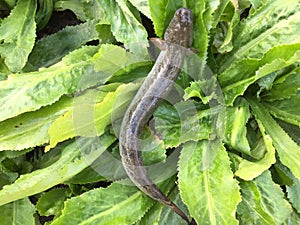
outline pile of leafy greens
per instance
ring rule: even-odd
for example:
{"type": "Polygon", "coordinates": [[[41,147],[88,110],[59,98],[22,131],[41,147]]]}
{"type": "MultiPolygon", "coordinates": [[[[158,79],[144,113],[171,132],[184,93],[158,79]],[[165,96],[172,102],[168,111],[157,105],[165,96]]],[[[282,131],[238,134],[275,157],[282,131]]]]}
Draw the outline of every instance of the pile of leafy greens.
{"type": "Polygon", "coordinates": [[[5,0],[1,2],[0,37],[0,208],[1,224],[40,224],[47,220],[46,224],[113,224],[186,224],[182,219],[168,208],[146,196],[128,180],[119,159],[118,146],[118,131],[124,111],[154,63],[148,52],[147,31],[141,20],[152,20],[156,35],[161,38],[177,8],[184,7],[191,9],[194,15],[193,47],[198,56],[188,58],[177,82],[179,99],[172,103],[166,101],[156,110],[152,120],[155,130],[146,128],[145,135],[143,158],[146,165],[159,168],[158,186],[178,205],[199,224],[300,224],[300,47],[300,0],[243,0],[239,1],[219,0],[180,0],[174,1],[148,0],[5,0]],[[36,40],[36,32],[46,26],[53,11],[71,10],[81,22],[78,26],[69,26],[51,35],[36,40]]]}

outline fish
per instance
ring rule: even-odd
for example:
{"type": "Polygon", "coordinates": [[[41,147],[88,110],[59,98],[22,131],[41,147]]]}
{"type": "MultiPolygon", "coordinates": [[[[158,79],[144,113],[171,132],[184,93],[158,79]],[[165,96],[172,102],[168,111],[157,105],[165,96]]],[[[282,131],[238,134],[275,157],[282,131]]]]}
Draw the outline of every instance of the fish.
{"type": "Polygon", "coordinates": [[[180,8],[175,12],[174,16],[165,32],[163,41],[156,41],[162,50],[159,55],[154,65],[139,89],[127,109],[123,118],[119,135],[119,145],[121,160],[123,166],[128,176],[131,180],[140,190],[153,199],[169,207],[185,220],[188,224],[192,225],[196,224],[193,219],[190,223],[188,216],[159,189],[149,177],[146,170],[141,157],[141,134],[149,120],[153,115],[154,112],[169,93],[173,87],[184,61],[185,57],[188,53],[189,49],[192,45],[193,17],[191,10],[184,8],[180,8]]]}

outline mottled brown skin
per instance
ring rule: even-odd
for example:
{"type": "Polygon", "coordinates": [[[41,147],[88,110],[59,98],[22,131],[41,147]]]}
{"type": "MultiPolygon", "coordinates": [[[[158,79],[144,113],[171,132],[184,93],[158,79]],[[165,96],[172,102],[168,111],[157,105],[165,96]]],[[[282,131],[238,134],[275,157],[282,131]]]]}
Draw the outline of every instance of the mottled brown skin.
{"type": "Polygon", "coordinates": [[[164,37],[163,48],[155,64],[135,96],[127,110],[123,119],[119,137],[119,143],[121,158],[124,168],[132,182],[141,190],[150,197],[170,207],[185,220],[190,224],[195,224],[194,220],[190,223],[188,217],[164,194],[158,188],[147,175],[147,172],[143,164],[141,157],[141,147],[140,138],[146,124],[149,120],[155,110],[173,87],[174,83],[178,76],[188,49],[192,43],[192,31],[193,27],[192,18],[192,12],[184,8],[179,8],[176,12],[165,33],[164,37]]]}

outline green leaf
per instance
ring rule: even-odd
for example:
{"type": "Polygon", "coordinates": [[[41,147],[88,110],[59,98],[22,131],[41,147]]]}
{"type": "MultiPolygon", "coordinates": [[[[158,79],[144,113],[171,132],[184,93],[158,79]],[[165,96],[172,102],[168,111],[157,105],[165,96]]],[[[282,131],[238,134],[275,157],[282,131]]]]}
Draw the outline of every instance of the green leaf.
{"type": "Polygon", "coordinates": [[[273,72],[277,71],[298,61],[300,57],[300,44],[293,44],[289,45],[276,46],[264,54],[262,58],[248,58],[237,60],[237,63],[232,65],[221,74],[218,77],[221,86],[224,94],[225,101],[227,105],[232,105],[236,97],[244,93],[247,88],[252,84],[259,79],[268,75],[273,72]]]}
{"type": "Polygon", "coordinates": [[[66,201],[65,206],[62,212],[62,215],[53,221],[52,225],[84,224],[89,225],[95,224],[99,225],[106,224],[124,224],[131,225],[141,218],[154,202],[149,199],[146,195],[139,191],[136,187],[123,185],[116,183],[114,183],[107,188],[99,188],[90,191],[66,201]]]}
{"type": "Polygon", "coordinates": [[[104,17],[104,13],[100,5],[100,2],[97,0],[81,1],[83,0],[56,0],[54,4],[54,8],[59,11],[70,10],[74,13],[79,20],[83,21],[87,21],[96,19],[98,21],[102,20],[104,17]]]}
{"type": "Polygon", "coordinates": [[[214,38],[213,45],[217,48],[218,52],[223,54],[224,53],[229,52],[232,50],[233,46],[232,42],[233,34],[233,30],[236,26],[238,23],[240,19],[240,15],[239,14],[236,10],[232,2],[233,1],[222,1],[214,16],[216,19],[215,23],[216,22],[220,22],[219,23],[216,29],[216,34],[214,38]],[[220,10],[224,10],[223,12],[220,10]]]}
{"type": "Polygon", "coordinates": [[[20,150],[41,145],[49,142],[48,130],[52,122],[73,106],[73,99],[68,97],[62,97],[59,101],[50,106],[44,107],[37,111],[25,113],[13,118],[4,121],[0,123],[1,128],[0,133],[0,150],[20,150]]]}
{"type": "Polygon", "coordinates": [[[108,135],[104,135],[99,139],[98,137],[94,138],[79,138],[74,142],[72,142],[63,148],[60,158],[49,166],[45,168],[34,171],[28,174],[22,175],[12,184],[4,186],[0,191],[0,205],[2,205],[25,197],[30,196],[48,189],[56,185],[64,182],[80,172],[87,167],[115,141],[115,137],[108,135]]]}
{"type": "Polygon", "coordinates": [[[9,151],[11,150],[5,151],[1,151],[0,154],[0,161],[1,161],[6,158],[14,158],[19,156],[24,155],[28,152],[29,152],[33,149],[23,149],[25,150],[17,151],[9,151]]]}
{"type": "Polygon", "coordinates": [[[297,211],[299,214],[300,212],[300,184],[300,180],[295,178],[294,180],[294,184],[291,186],[287,186],[288,197],[290,202],[291,202],[293,206],[297,211]]]}
{"type": "MultiPolygon", "coordinates": [[[[111,93],[115,92],[117,88],[120,84],[112,84],[110,85],[104,85],[97,89],[88,90],[78,96],[74,97],[72,103],[72,107],[68,108],[64,113],[55,118],[55,119],[49,127],[48,131],[50,144],[49,146],[46,146],[46,150],[54,147],[58,143],[67,139],[75,137],[78,132],[78,136],[92,137],[96,135],[94,120],[94,109],[97,103],[98,104],[108,107],[111,105],[106,106],[106,103],[111,95],[111,93]],[[103,103],[103,99],[107,100],[103,103]],[[84,128],[80,129],[81,125],[84,128]]],[[[102,134],[105,128],[107,124],[102,127],[102,134]]],[[[110,122],[107,118],[107,123],[110,122]]],[[[102,121],[103,124],[106,121],[102,121]]]]}
{"type": "Polygon", "coordinates": [[[148,0],[129,0],[131,4],[135,6],[138,10],[150,19],[151,19],[149,4],[148,0]]]}
{"type": "MultiPolygon", "coordinates": [[[[21,155],[14,158],[8,158],[4,159],[1,163],[1,170],[7,174],[11,173],[22,174],[31,172],[33,167],[32,167],[31,163],[27,160],[25,155],[21,155]]],[[[13,182],[15,179],[10,180],[13,182]]]]}
{"type": "Polygon", "coordinates": [[[155,134],[151,129],[145,129],[143,132],[142,136],[142,140],[141,144],[143,161],[145,166],[149,166],[150,167],[153,163],[155,167],[157,165],[156,164],[165,160],[166,156],[164,142],[158,137],[155,134]]]}
{"type": "MultiPolygon", "coordinates": [[[[216,77],[212,75],[209,73],[202,75],[204,76],[198,78],[199,80],[191,82],[189,87],[188,87],[183,91],[185,91],[184,100],[194,97],[200,98],[203,103],[205,104],[209,104],[212,99],[218,100],[219,103],[223,103],[223,97],[219,86],[216,77]]],[[[200,63],[202,62],[197,61],[200,63]]]]}
{"type": "Polygon", "coordinates": [[[271,225],[275,225],[275,222],[273,218],[266,212],[261,203],[261,198],[262,198],[258,188],[255,183],[251,182],[247,182],[242,181],[240,184],[243,200],[238,206],[237,213],[241,221],[242,221],[246,224],[256,224],[271,225]]]}
{"type": "Polygon", "coordinates": [[[276,162],[275,155],[275,149],[272,144],[272,139],[267,135],[263,135],[263,138],[259,140],[257,144],[254,149],[251,150],[251,152],[256,152],[263,153],[263,157],[258,160],[248,159],[242,159],[238,169],[235,174],[236,175],[245,180],[251,180],[256,177],[260,175],[263,172],[268,169],[276,162]]]}
{"type": "Polygon", "coordinates": [[[279,186],[273,182],[271,176],[270,172],[266,171],[254,180],[253,182],[249,181],[250,182],[241,181],[241,190],[243,198],[243,201],[239,204],[237,213],[243,224],[264,224],[268,225],[273,224],[281,224],[288,218],[292,211],[290,206],[288,202],[284,199],[284,194],[279,186]]]}
{"type": "Polygon", "coordinates": [[[284,122],[280,120],[277,120],[277,121],[279,124],[297,144],[300,145],[300,127],[295,125],[293,125],[289,123],[284,122]]]}
{"type": "Polygon", "coordinates": [[[52,123],[48,131],[50,138],[50,144],[46,148],[47,150],[56,146],[56,144],[63,141],[76,136],[90,137],[99,136],[103,134],[107,126],[121,117],[140,84],[133,84],[124,84],[119,86],[115,91],[107,92],[103,100],[99,102],[95,102],[98,93],[93,93],[85,98],[75,98],[73,108],[66,112],[52,123]]]}
{"type": "Polygon", "coordinates": [[[280,161],[277,161],[271,169],[272,175],[272,179],[273,177],[274,182],[280,185],[286,185],[290,186],[294,184],[293,177],[295,176],[290,176],[291,172],[287,169],[286,168],[286,167],[282,165],[280,161]]]}
{"type": "MultiPolygon", "coordinates": [[[[113,63],[112,52],[116,53],[125,52],[125,50],[119,47],[111,45],[102,45],[97,55],[92,60],[92,56],[96,53],[97,47],[87,46],[75,51],[63,58],[62,61],[48,68],[44,68],[39,71],[28,73],[24,73],[16,75],[11,75],[10,79],[0,82],[0,102],[3,109],[0,113],[0,121],[10,118],[25,112],[32,111],[53,103],[59,99],[64,94],[70,94],[76,91],[80,91],[90,87],[105,83],[113,74],[125,66],[124,64],[116,65],[113,63]],[[19,100],[17,105],[15,99],[19,100]],[[106,58],[110,55],[110,59],[106,58]],[[100,62],[100,65],[96,65],[100,62]]],[[[132,61],[125,61],[130,64],[139,60],[136,57],[132,56],[132,61]]],[[[123,54],[124,58],[128,57],[131,53],[123,54]]]]}
{"type": "Polygon", "coordinates": [[[300,5],[297,0],[290,0],[291,5],[285,5],[279,6],[283,3],[279,0],[273,1],[268,0],[262,7],[251,16],[243,21],[235,31],[238,35],[234,36],[234,50],[229,54],[220,56],[217,64],[222,66],[219,70],[221,74],[219,78],[222,88],[225,93],[225,100],[228,105],[232,104],[235,97],[242,94],[250,84],[254,83],[258,79],[271,73],[290,65],[294,62],[299,61],[299,49],[300,35],[298,34],[299,20],[300,15],[299,11],[300,5]],[[270,19],[264,20],[268,15],[270,19]],[[282,32],[283,29],[287,32],[282,32]]]}
{"type": "Polygon", "coordinates": [[[0,81],[7,79],[7,78],[10,73],[9,69],[7,67],[4,62],[4,60],[1,56],[0,61],[0,81]]]}
{"type": "Polygon", "coordinates": [[[190,142],[184,145],[179,163],[179,187],[183,202],[185,202],[189,209],[191,216],[195,219],[198,224],[238,224],[238,220],[236,220],[235,215],[236,208],[241,199],[239,192],[239,188],[230,168],[230,162],[225,149],[219,141],[211,141],[203,140],[197,144],[190,142]],[[215,156],[206,156],[213,154],[215,156]],[[215,154],[211,152],[215,150],[215,154]],[[212,160],[206,160],[213,158],[212,160]]]}
{"type": "Polygon", "coordinates": [[[129,69],[136,64],[147,62],[147,58],[142,58],[138,55],[137,54],[126,51],[125,49],[115,45],[105,44],[106,45],[102,45],[98,52],[94,57],[93,60],[95,64],[95,70],[97,71],[101,70],[106,72],[107,73],[114,74],[120,71],[122,72],[129,69]]]}
{"type": "Polygon", "coordinates": [[[7,7],[12,8],[14,6],[15,6],[17,0],[4,0],[4,3],[8,5],[7,7]]]}
{"type": "Polygon", "coordinates": [[[71,194],[69,189],[63,188],[56,188],[47,192],[42,194],[42,195],[39,199],[36,205],[36,207],[39,213],[39,215],[46,216],[54,215],[58,215],[60,214],[62,209],[63,209],[64,202],[71,194]]]}
{"type": "Polygon", "coordinates": [[[0,28],[0,38],[1,42],[0,47],[0,55],[5,59],[5,63],[9,69],[13,72],[18,72],[25,66],[28,56],[32,49],[35,41],[35,31],[36,25],[35,20],[36,0],[19,0],[17,4],[9,16],[2,21],[0,28]]]}
{"type": "Polygon", "coordinates": [[[38,31],[44,28],[48,23],[52,15],[53,9],[53,0],[42,0],[44,1],[39,1],[39,7],[36,13],[35,20],[36,20],[37,28],[38,31]]]}
{"type": "MultiPolygon", "coordinates": [[[[83,7],[86,2],[84,2],[81,0],[56,0],[58,1],[54,1],[54,10],[62,11],[67,10],[71,10],[76,15],[78,19],[82,21],[86,21],[90,19],[89,15],[86,15],[85,11],[84,13],[84,7],[83,7]]],[[[90,2],[89,0],[88,4],[90,2]]]]}
{"type": "MultiPolygon", "coordinates": [[[[109,80],[108,82],[110,83],[119,82],[124,83],[135,82],[142,78],[142,79],[149,74],[149,73],[153,66],[153,63],[150,61],[140,61],[142,62],[133,63],[129,66],[130,65],[125,66],[114,74],[109,80]]],[[[122,62],[127,62],[124,60],[122,60],[122,62]]]]}
{"type": "Polygon", "coordinates": [[[99,0],[102,9],[106,16],[105,19],[111,26],[111,30],[115,37],[118,42],[124,43],[125,47],[142,57],[148,56],[147,51],[148,44],[147,39],[147,33],[145,29],[142,25],[138,18],[134,17],[136,13],[133,7],[129,8],[126,4],[126,0],[112,0],[114,1],[99,0]]]}
{"type": "Polygon", "coordinates": [[[261,104],[256,101],[252,99],[247,99],[253,111],[256,120],[260,122],[264,128],[263,128],[266,132],[271,138],[274,146],[279,156],[281,162],[290,169],[295,176],[299,179],[300,177],[300,168],[299,164],[300,160],[300,146],[295,143],[271,116],[267,110],[261,104]]]}
{"type": "Polygon", "coordinates": [[[116,43],[116,41],[111,31],[111,26],[107,24],[103,23],[105,24],[98,23],[96,26],[96,29],[99,35],[98,36],[99,42],[103,44],[104,43],[116,43]]]}
{"type": "Polygon", "coordinates": [[[48,67],[60,61],[64,56],[78,48],[79,48],[88,42],[94,40],[98,39],[98,33],[95,28],[96,22],[94,19],[85,23],[79,25],[73,26],[69,26],[61,30],[54,34],[48,36],[37,41],[33,48],[28,60],[28,69],[32,70],[36,70],[42,67],[48,67]]]}
{"type": "Polygon", "coordinates": [[[0,173],[0,188],[1,188],[6,185],[10,183],[14,180],[17,178],[15,176],[12,180],[12,176],[10,176],[10,174],[5,172],[5,174],[2,170],[0,173]]]}
{"type": "Polygon", "coordinates": [[[51,67],[42,69],[35,72],[10,75],[9,79],[0,82],[0,121],[17,116],[22,113],[37,110],[43,106],[50,105],[57,101],[62,95],[74,93],[79,88],[84,89],[91,86],[104,83],[110,75],[104,76],[101,71],[96,73],[93,68],[93,64],[91,60],[92,55],[97,51],[97,47],[88,46],[75,51],[68,55],[59,63],[51,67]]]}
{"type": "Polygon", "coordinates": [[[263,6],[264,2],[263,2],[259,0],[247,0],[243,1],[240,3],[244,5],[242,6],[247,8],[250,7],[250,3],[252,8],[253,6],[254,10],[257,10],[259,7],[263,6]]]}
{"type": "Polygon", "coordinates": [[[217,4],[217,2],[213,1],[211,1],[211,4],[215,4],[218,6],[216,10],[214,11],[213,16],[212,26],[214,29],[217,25],[217,24],[223,21],[227,21],[228,22],[232,21],[232,19],[234,15],[234,11],[232,7],[233,6],[232,1],[228,0],[224,0],[226,1],[221,1],[221,2],[217,4]]]}
{"type": "Polygon", "coordinates": [[[290,225],[299,224],[300,222],[300,214],[298,213],[294,210],[292,213],[283,224],[284,225],[290,225]]]}
{"type": "Polygon", "coordinates": [[[194,81],[190,83],[189,87],[188,87],[183,91],[185,91],[184,98],[186,100],[195,97],[201,99],[201,101],[205,104],[207,104],[208,103],[210,99],[209,96],[206,96],[202,89],[203,85],[201,81],[194,81]]]}
{"type": "Polygon", "coordinates": [[[293,183],[291,184],[286,185],[287,195],[288,198],[295,210],[299,213],[300,213],[300,180],[295,177],[290,171],[289,169],[280,164],[278,166],[291,180],[292,178],[293,183]]]}
{"type": "Polygon", "coordinates": [[[35,212],[35,208],[29,200],[28,198],[25,198],[5,205],[4,206],[0,206],[0,210],[1,224],[24,225],[36,225],[34,216],[35,212]]]}
{"type": "MultiPolygon", "coordinates": [[[[207,51],[209,40],[209,34],[212,27],[216,25],[218,16],[219,15],[218,9],[219,5],[221,10],[223,3],[220,3],[220,1],[212,0],[206,1],[202,0],[197,2],[193,1],[183,1],[182,5],[192,10],[194,15],[193,43],[193,47],[199,51],[198,54],[202,59],[206,60],[207,51]],[[218,14],[218,15],[214,15],[214,13],[218,14]]],[[[204,62],[200,67],[200,73],[202,73],[205,65],[204,62]]]]}
{"type": "Polygon", "coordinates": [[[179,102],[173,106],[165,103],[160,106],[154,113],[154,117],[155,129],[164,141],[166,147],[169,148],[176,147],[185,142],[191,140],[197,141],[198,140],[209,138],[209,136],[212,131],[212,118],[211,114],[217,113],[212,109],[205,109],[197,111],[197,106],[191,101],[186,101],[184,102],[179,102]]]}
{"type": "Polygon", "coordinates": [[[245,180],[251,180],[257,177],[266,170],[270,168],[272,164],[276,163],[275,153],[275,149],[272,144],[272,140],[269,135],[266,135],[265,132],[263,125],[259,122],[259,127],[263,136],[263,139],[260,139],[256,147],[261,149],[258,151],[262,151],[266,152],[262,158],[260,160],[256,161],[250,161],[246,159],[243,159],[239,165],[238,169],[235,173],[235,175],[245,180]]]}
{"type": "MultiPolygon", "coordinates": [[[[235,102],[235,103],[233,107],[227,107],[226,110],[226,119],[225,124],[224,139],[223,137],[224,142],[233,148],[233,149],[249,155],[250,155],[250,147],[246,136],[247,130],[247,129],[246,125],[250,117],[250,114],[249,105],[245,99],[241,98],[235,102]]],[[[225,118],[221,117],[220,119],[222,120],[225,118]]],[[[225,122],[223,121],[219,121],[223,123],[225,122]]]]}
{"type": "Polygon", "coordinates": [[[276,81],[272,83],[272,88],[261,95],[263,101],[271,102],[277,100],[281,100],[290,98],[296,95],[297,95],[297,93],[300,89],[300,78],[299,74],[300,72],[300,68],[298,67],[296,68],[290,72],[282,76],[275,80],[276,81]]]}
{"type": "MultiPolygon", "coordinates": [[[[91,0],[89,1],[81,1],[82,7],[79,7],[79,10],[83,9],[85,16],[84,14],[85,18],[81,20],[91,20],[95,19],[98,21],[104,20],[105,18],[105,14],[101,6],[101,3],[97,0],[91,0]]],[[[70,3],[71,4],[74,2],[71,0],[70,3]]],[[[100,34],[102,38],[102,34],[100,32],[100,34]]],[[[79,17],[77,13],[76,12],[78,18],[79,17]]],[[[110,32],[109,32],[110,34],[112,33],[110,32]]]]}
{"type": "MultiPolygon", "coordinates": [[[[148,211],[142,218],[142,219],[138,221],[135,225],[158,225],[159,223],[159,222],[163,207],[164,207],[161,203],[157,202],[156,202],[148,211]]],[[[186,225],[186,222],[185,223],[186,225]]]]}
{"type": "Polygon", "coordinates": [[[263,103],[263,104],[270,112],[273,115],[277,118],[291,124],[293,124],[299,127],[300,127],[300,94],[297,95],[292,97],[288,99],[275,101],[273,102],[268,103],[268,102],[263,103]]]}
{"type": "MultiPolygon", "coordinates": [[[[280,0],[266,0],[262,6],[250,16],[241,22],[239,26],[234,31],[235,35],[233,41],[234,48],[229,54],[219,56],[218,64],[221,65],[220,72],[221,72],[230,67],[235,67],[239,65],[240,61],[244,60],[247,58],[260,58],[268,51],[277,46],[299,43],[300,39],[299,27],[300,19],[300,4],[298,0],[289,0],[288,4],[284,3],[280,0]]],[[[280,57],[280,54],[275,56],[273,57],[280,57]]]]}

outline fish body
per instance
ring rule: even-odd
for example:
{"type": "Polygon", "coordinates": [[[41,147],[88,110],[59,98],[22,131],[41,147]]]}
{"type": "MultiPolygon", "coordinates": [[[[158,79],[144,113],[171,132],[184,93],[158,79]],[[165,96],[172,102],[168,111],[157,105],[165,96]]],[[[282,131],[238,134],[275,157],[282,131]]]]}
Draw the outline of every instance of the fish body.
{"type": "Polygon", "coordinates": [[[163,193],[159,189],[148,176],[141,157],[141,134],[149,120],[162,101],[166,97],[173,87],[182,66],[189,47],[192,45],[192,32],[193,28],[192,13],[189,9],[181,8],[177,10],[164,35],[163,48],[158,57],[152,69],[136,94],[128,108],[123,118],[119,136],[119,144],[121,159],[124,168],[129,177],[132,181],[139,189],[152,198],[170,207],[185,220],[189,223],[188,217],[163,193]]]}

